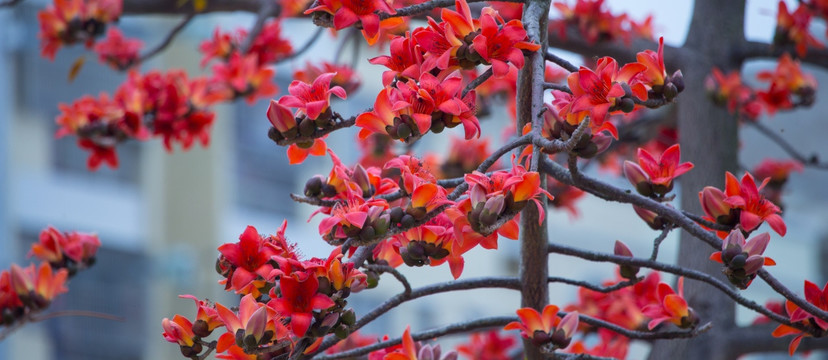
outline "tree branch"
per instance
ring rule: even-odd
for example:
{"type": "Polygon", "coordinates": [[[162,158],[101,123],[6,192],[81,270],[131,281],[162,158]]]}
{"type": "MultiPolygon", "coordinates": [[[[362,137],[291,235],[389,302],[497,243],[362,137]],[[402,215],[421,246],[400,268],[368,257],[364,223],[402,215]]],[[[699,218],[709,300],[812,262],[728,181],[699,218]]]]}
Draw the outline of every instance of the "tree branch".
{"type": "Polygon", "coordinates": [[[570,72],[575,72],[579,71],[579,67],[560,57],[549,51],[546,51],[545,56],[545,60],[549,61],[558,65],[566,70],[570,72]]]}
{"type": "MultiPolygon", "coordinates": [[[[486,288],[499,288],[515,290],[520,290],[521,286],[520,281],[516,278],[481,278],[477,279],[460,280],[429,285],[424,287],[412,290],[409,294],[401,293],[387,300],[360,318],[350,329],[354,331],[358,330],[375,319],[401,304],[405,302],[429,295],[446,292],[486,288]]],[[[331,335],[326,338],[315,353],[319,353],[323,352],[341,340],[335,336],[331,335]]]]}
{"type": "Polygon", "coordinates": [[[799,57],[793,47],[785,48],[779,47],[772,44],[752,41],[745,41],[736,48],[735,55],[739,61],[743,61],[758,58],[777,58],[786,53],[799,60],[805,63],[825,68],[828,68],[828,49],[821,49],[809,48],[805,57],[799,57]]]}
{"type": "MultiPolygon", "coordinates": [[[[161,15],[182,14],[195,12],[191,1],[179,7],[178,1],[162,0],[123,0],[123,15],[161,15]]],[[[206,2],[206,7],[199,13],[224,12],[242,11],[245,12],[258,12],[261,6],[261,0],[210,0],[206,2]]]]}
{"type": "Polygon", "coordinates": [[[11,7],[16,5],[20,3],[22,3],[23,0],[8,0],[6,1],[0,2],[0,8],[5,7],[11,7]]]}
{"type": "Polygon", "coordinates": [[[748,121],[746,123],[754,127],[761,133],[777,144],[786,152],[796,160],[803,164],[805,166],[821,169],[828,170],[828,163],[821,163],[817,154],[811,154],[809,157],[801,153],[791,144],[774,131],[758,121],[748,121]]]}
{"type": "MultiPolygon", "coordinates": [[[[779,352],[786,351],[791,338],[790,336],[782,337],[775,337],[771,335],[776,325],[774,324],[764,324],[762,325],[753,325],[736,328],[726,333],[726,340],[729,357],[734,358],[738,357],[743,354],[754,353],[779,352]]],[[[814,350],[821,350],[828,349],[828,337],[820,338],[806,337],[802,341],[797,349],[798,352],[802,353],[814,350]]]]}
{"type": "Polygon", "coordinates": [[[461,95],[461,99],[466,97],[467,93],[479,86],[493,75],[493,71],[490,66],[486,71],[481,74],[467,85],[463,90],[461,95]]]}
{"type": "Polygon", "coordinates": [[[281,9],[277,2],[271,0],[269,1],[261,1],[261,6],[258,11],[256,19],[240,49],[241,54],[245,54],[249,51],[256,39],[260,34],[266,22],[270,17],[277,16],[281,9]]]}
{"type": "Polygon", "coordinates": [[[737,303],[745,307],[768,317],[774,321],[806,331],[811,330],[799,324],[791,323],[787,317],[773,312],[759,304],[742,296],[732,287],[704,272],[649,260],[637,258],[605,254],[572,248],[563,245],[549,243],[549,250],[551,252],[576,257],[591,261],[600,262],[611,262],[620,265],[625,265],[641,267],[662,271],[673,274],[700,281],[711,285],[732,299],[737,303]]]}
{"type": "MultiPolygon", "coordinates": [[[[432,339],[446,335],[464,333],[491,328],[500,327],[504,326],[510,322],[518,320],[516,316],[500,316],[480,319],[448,325],[443,327],[411,334],[414,341],[420,341],[432,339]]],[[[402,343],[402,337],[397,338],[350,350],[331,355],[325,355],[313,358],[319,360],[331,360],[349,358],[367,354],[373,351],[384,349],[393,346],[398,345],[402,343]]]]}
{"type": "Polygon", "coordinates": [[[394,268],[388,265],[367,264],[362,267],[374,271],[381,273],[390,273],[403,285],[404,289],[403,295],[410,295],[411,291],[412,291],[411,286],[406,277],[394,268]]]}
{"type": "Polygon", "coordinates": [[[171,44],[173,40],[194,18],[196,14],[194,13],[189,13],[169,32],[159,45],[138,58],[130,64],[120,68],[121,71],[127,70],[133,66],[144,63],[164,50],[171,44]]]}
{"type": "MultiPolygon", "coordinates": [[[[622,63],[636,62],[636,52],[648,49],[654,50],[658,48],[657,42],[640,38],[634,38],[629,46],[619,42],[597,42],[593,44],[588,43],[576,28],[569,26],[568,25],[565,38],[557,36],[549,36],[548,43],[549,47],[565,50],[580,54],[586,57],[605,56],[610,56],[622,63]]],[[[693,56],[691,52],[683,48],[678,48],[664,44],[664,56],[665,66],[670,70],[682,68],[683,56],[693,56]]]]}
{"type": "MultiPolygon", "coordinates": [[[[421,15],[435,8],[440,8],[453,7],[455,4],[455,0],[431,0],[423,3],[412,5],[397,9],[395,14],[380,13],[380,19],[382,20],[393,17],[421,15]]],[[[525,0],[467,0],[467,3],[472,3],[488,1],[508,2],[517,3],[525,3],[525,0]]]]}
{"type": "Polygon", "coordinates": [[[596,292],[605,293],[609,293],[627,287],[631,286],[635,284],[641,280],[641,278],[638,278],[634,281],[627,280],[619,282],[613,285],[609,286],[603,286],[592,284],[588,282],[559,277],[548,277],[548,283],[562,283],[582,287],[596,292]]]}
{"type": "MultiPolygon", "coordinates": [[[[346,119],[334,111],[333,116],[333,124],[324,129],[317,129],[309,136],[300,136],[290,139],[282,139],[275,142],[281,146],[287,146],[295,143],[308,142],[322,137],[329,134],[334,131],[344,128],[350,127],[355,125],[357,115],[350,118],[346,119]]],[[[369,109],[364,112],[372,111],[369,109]]]]}

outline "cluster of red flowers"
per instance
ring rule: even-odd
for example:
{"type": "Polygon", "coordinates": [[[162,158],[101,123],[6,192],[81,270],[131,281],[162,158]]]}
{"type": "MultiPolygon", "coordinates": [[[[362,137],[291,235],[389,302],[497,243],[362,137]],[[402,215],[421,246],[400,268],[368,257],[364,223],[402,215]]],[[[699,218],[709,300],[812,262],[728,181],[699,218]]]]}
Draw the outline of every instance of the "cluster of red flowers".
{"type": "Polygon", "coordinates": [[[12,269],[0,271],[0,326],[11,326],[21,321],[25,321],[35,314],[47,308],[55,297],[67,291],[65,286],[67,279],[78,271],[84,269],[94,264],[96,253],[100,243],[96,235],[76,232],[62,233],[53,227],[49,227],[40,233],[39,242],[32,245],[30,256],[35,256],[42,261],[37,267],[33,264],[23,268],[15,264],[10,265],[12,269]]]}
{"type": "Polygon", "coordinates": [[[613,41],[620,38],[629,44],[632,37],[638,37],[648,39],[653,39],[652,16],[649,16],[641,22],[637,22],[629,18],[627,14],[612,14],[605,4],[605,0],[576,0],[574,7],[569,5],[568,1],[556,1],[553,5],[561,14],[561,18],[550,22],[550,30],[557,30],[561,38],[566,39],[566,31],[568,26],[575,26],[588,43],[592,44],[599,41],[613,41]]]}
{"type": "Polygon", "coordinates": [[[137,72],[130,72],[126,81],[115,90],[114,97],[102,92],[98,98],[87,95],[68,105],[60,104],[61,113],[56,119],[59,126],[56,136],[77,135],[79,146],[91,152],[88,162],[88,167],[95,171],[103,162],[114,168],[118,166],[118,160],[115,148],[117,144],[128,139],[146,140],[151,136],[162,137],[166,150],[171,151],[173,143],[178,142],[185,149],[189,148],[196,139],[205,147],[209,142],[209,131],[215,115],[205,108],[217,100],[214,93],[209,91],[207,80],[203,78],[188,79],[186,72],[173,70],[166,73],[155,71],[142,75],[137,72]]]}
{"type": "Polygon", "coordinates": [[[187,295],[182,297],[193,299],[198,309],[194,323],[180,315],[162,321],[165,340],[178,344],[184,357],[198,356],[205,348],[204,338],[211,335],[214,330],[224,327],[226,331],[219,337],[216,348],[221,358],[242,359],[255,359],[258,350],[269,347],[273,355],[292,353],[299,343],[305,344],[301,351],[311,352],[316,349],[326,334],[334,333],[344,337],[355,320],[354,311],[345,309],[347,296],[368,286],[367,276],[349,263],[342,262],[342,248],[335,248],[327,259],[313,258],[301,261],[294,248],[285,238],[286,221],[275,235],[261,236],[253,226],[248,226],[237,243],[228,243],[217,248],[221,254],[217,262],[217,270],[225,279],[221,281],[227,289],[243,296],[237,311],[187,295]]]}
{"type": "Polygon", "coordinates": [[[545,136],[557,139],[569,137],[588,115],[590,120],[589,136],[585,136],[583,142],[576,145],[575,152],[582,157],[591,157],[605,149],[609,142],[600,132],[605,131],[617,139],[618,135],[615,125],[607,120],[607,114],[629,113],[642,107],[642,103],[648,100],[670,102],[684,89],[683,77],[680,70],[668,76],[664,65],[663,48],[663,39],[660,39],[658,52],[647,50],[637,54],[637,62],[627,64],[620,68],[616,60],[610,57],[599,58],[595,70],[584,67],[568,76],[567,81],[571,92],[553,90],[554,97],[547,121],[547,130],[545,136]]]}
{"type": "Polygon", "coordinates": [[[466,175],[465,179],[471,188],[464,193],[464,199],[457,203],[447,199],[448,190],[437,183],[436,177],[421,160],[408,155],[401,155],[389,161],[384,168],[355,166],[349,169],[330,151],[334,165],[328,177],[315,176],[306,183],[304,194],[309,197],[334,202],[333,206],[323,206],[316,212],[328,215],[319,225],[319,234],[329,243],[342,244],[349,239],[368,242],[390,236],[379,242],[374,251],[375,258],[395,267],[405,262],[408,266],[439,265],[448,262],[455,279],[461,275],[464,264],[463,254],[479,245],[488,249],[497,249],[498,234],[514,239],[518,237],[518,224],[514,216],[531,201],[535,203],[543,215],[537,197],[543,194],[552,197],[540,187],[540,178],[537,172],[528,172],[523,166],[515,164],[510,171],[496,171],[489,176],[478,172],[466,175]]]}
{"type": "MultiPolygon", "coordinates": [[[[40,27],[41,55],[53,60],[58,49],[62,46],[82,42],[89,48],[94,44],[96,37],[104,34],[107,24],[118,20],[122,11],[122,0],[54,0],[54,4],[47,7],[38,13],[40,27]]],[[[99,52],[103,55],[107,51],[99,52]]]]}
{"type": "Polygon", "coordinates": [[[731,112],[735,113],[742,119],[754,121],[765,111],[771,116],[780,110],[789,110],[799,106],[811,106],[815,100],[816,81],[811,74],[803,72],[798,61],[791,58],[789,54],[784,54],[779,60],[777,67],[774,71],[762,71],[757,74],[757,78],[761,81],[770,83],[768,88],[763,90],[755,89],[743,83],[738,72],[733,71],[725,75],[718,68],[714,68],[712,74],[706,79],[706,88],[714,102],[721,106],[726,106],[731,112]]]}
{"type": "Polygon", "coordinates": [[[536,51],[540,46],[527,41],[523,24],[518,20],[505,21],[494,8],[484,8],[479,19],[473,18],[467,3],[463,0],[456,0],[456,10],[442,9],[440,23],[429,17],[428,27],[418,28],[404,36],[399,36],[391,40],[390,55],[377,57],[369,61],[389,68],[383,75],[383,82],[386,87],[378,94],[372,111],[360,115],[357,119],[357,126],[364,128],[361,132],[362,137],[375,133],[387,134],[392,138],[412,142],[429,131],[438,133],[461,124],[464,126],[466,140],[480,135],[480,127],[475,113],[476,107],[476,97],[474,91],[464,91],[464,80],[459,69],[473,70],[477,65],[490,65],[496,79],[508,76],[512,67],[522,68],[524,61],[523,50],[536,51]]]}
{"type": "Polygon", "coordinates": [[[729,281],[741,289],[746,289],[755,277],[757,272],[765,265],[770,266],[775,265],[775,261],[768,257],[762,256],[764,251],[770,240],[770,236],[767,232],[758,235],[746,241],[745,237],[740,229],[735,229],[726,237],[722,244],[722,251],[713,253],[709,259],[721,263],[725,266],[723,273],[728,277],[729,281]]]}
{"type": "Polygon", "coordinates": [[[780,0],[778,4],[777,24],[773,40],[774,45],[785,46],[791,45],[795,47],[797,53],[801,58],[806,55],[808,47],[823,48],[826,46],[820,42],[811,34],[809,29],[812,17],[817,16],[828,20],[828,4],[821,0],[800,1],[797,8],[791,13],[788,8],[785,0],[780,0]]]}
{"type": "MultiPolygon", "coordinates": [[[[209,143],[209,133],[215,114],[207,108],[218,102],[244,97],[250,102],[276,93],[277,89],[271,80],[274,72],[267,65],[292,54],[292,45],[281,37],[280,21],[271,21],[264,25],[261,32],[252,42],[248,51],[242,55],[240,49],[247,35],[245,31],[240,30],[231,35],[216,30],[213,39],[202,42],[201,49],[204,54],[203,65],[214,59],[222,60],[213,65],[211,77],[188,78],[184,71],[174,70],[164,73],[153,71],[143,74],[133,71],[112,96],[102,92],[98,98],[87,95],[68,105],[60,104],[61,113],[56,120],[60,127],[56,136],[77,135],[79,146],[91,152],[87,166],[95,171],[103,162],[113,168],[119,166],[115,146],[129,139],[146,140],[152,136],[162,137],[166,150],[172,151],[172,144],[178,142],[186,151],[196,140],[205,146],[209,143]]],[[[134,64],[140,44],[137,40],[124,39],[119,30],[112,28],[105,39],[95,46],[102,60],[120,69],[124,69],[134,64]]],[[[63,7],[70,3],[59,2],[63,7]]]]}
{"type": "MultiPolygon", "coordinates": [[[[697,325],[698,319],[693,310],[689,307],[684,299],[682,282],[680,279],[677,292],[667,284],[660,281],[658,272],[652,272],[642,278],[637,279],[635,284],[607,293],[580,288],[577,302],[566,307],[567,311],[576,312],[610,322],[627,329],[636,329],[647,328],[651,330],[667,322],[681,328],[691,328],[697,325]]],[[[594,342],[585,338],[574,342],[566,351],[574,353],[583,353],[595,356],[625,358],[629,348],[630,339],[622,335],[603,328],[597,328],[581,323],[579,331],[587,334],[597,330],[598,342],[588,348],[586,344],[594,342]]],[[[619,278],[612,281],[604,282],[603,286],[611,286],[627,279],[619,278]]]]}

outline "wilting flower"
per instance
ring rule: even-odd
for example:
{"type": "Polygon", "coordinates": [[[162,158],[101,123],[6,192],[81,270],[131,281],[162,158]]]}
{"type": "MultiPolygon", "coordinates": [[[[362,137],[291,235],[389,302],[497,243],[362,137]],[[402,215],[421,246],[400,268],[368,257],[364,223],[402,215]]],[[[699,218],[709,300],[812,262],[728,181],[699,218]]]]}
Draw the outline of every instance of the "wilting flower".
{"type": "Polygon", "coordinates": [[[662,196],[670,192],[673,187],[673,180],[693,168],[693,164],[689,162],[680,163],[680,149],[678,143],[667,149],[658,159],[642,148],[638,148],[638,164],[628,161],[624,161],[624,172],[627,179],[635,186],[637,191],[643,195],[648,196],[655,194],[662,196]]]}
{"type": "Polygon", "coordinates": [[[651,330],[667,320],[682,328],[692,328],[696,326],[699,320],[692,308],[688,306],[683,294],[683,284],[684,278],[680,277],[678,283],[678,295],[667,283],[660,283],[657,288],[658,303],[647,305],[642,310],[644,314],[651,318],[647,328],[651,330]]]}
{"type": "Polygon", "coordinates": [[[195,323],[193,323],[192,329],[193,333],[200,337],[206,337],[210,335],[214,329],[225,324],[221,319],[215,307],[205,300],[200,300],[192,295],[179,295],[180,298],[185,298],[192,299],[195,303],[198,309],[195,323]]]}
{"type": "Polygon", "coordinates": [[[756,272],[764,265],[771,266],[777,264],[771,258],[762,256],[770,240],[770,235],[767,233],[760,234],[746,241],[740,229],[734,229],[723,242],[722,247],[722,251],[713,253],[710,257],[711,260],[721,263],[725,265],[724,273],[733,284],[742,289],[746,289],[756,276],[756,272]]]}
{"type": "Polygon", "coordinates": [[[542,314],[532,308],[522,308],[516,311],[520,321],[518,322],[511,322],[504,327],[504,330],[512,330],[516,329],[520,330],[523,337],[532,341],[534,345],[540,346],[551,342],[557,348],[566,348],[570,343],[573,335],[579,324],[579,313],[575,311],[570,312],[561,319],[558,315],[559,308],[555,305],[545,305],[542,314]]]}

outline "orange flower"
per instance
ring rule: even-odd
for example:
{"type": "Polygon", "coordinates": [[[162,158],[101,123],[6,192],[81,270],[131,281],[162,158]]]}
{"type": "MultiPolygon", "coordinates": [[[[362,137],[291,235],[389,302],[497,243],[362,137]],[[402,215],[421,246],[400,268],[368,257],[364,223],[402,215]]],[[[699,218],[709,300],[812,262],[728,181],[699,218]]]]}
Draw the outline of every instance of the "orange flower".
{"type": "Polygon", "coordinates": [[[682,328],[692,328],[696,326],[699,320],[694,311],[688,306],[683,294],[683,286],[684,278],[680,277],[678,283],[678,295],[667,283],[659,283],[657,289],[658,303],[647,305],[642,310],[644,314],[651,318],[647,328],[651,330],[667,320],[682,328]]]}
{"type": "Polygon", "coordinates": [[[520,321],[518,322],[511,322],[504,327],[504,330],[520,330],[523,337],[532,341],[535,346],[540,346],[549,343],[553,344],[557,348],[565,348],[570,344],[571,339],[579,324],[579,313],[575,311],[570,312],[562,318],[558,317],[559,308],[555,305],[545,305],[542,314],[532,308],[522,308],[516,311],[520,321]]]}

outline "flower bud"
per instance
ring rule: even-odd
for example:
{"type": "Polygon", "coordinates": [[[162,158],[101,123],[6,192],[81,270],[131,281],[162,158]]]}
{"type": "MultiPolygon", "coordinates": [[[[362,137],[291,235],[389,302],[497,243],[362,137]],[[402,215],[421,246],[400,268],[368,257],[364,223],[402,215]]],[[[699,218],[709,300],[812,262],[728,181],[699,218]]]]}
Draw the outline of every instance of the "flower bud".
{"type": "Polygon", "coordinates": [[[670,79],[671,83],[675,86],[678,93],[682,93],[685,88],[685,84],[681,70],[676,70],[672,75],[670,79]]]}
{"type": "Polygon", "coordinates": [[[284,134],[295,127],[296,127],[296,120],[291,111],[274,100],[271,100],[267,112],[267,117],[270,122],[280,133],[284,134]]]}
{"type": "Polygon", "coordinates": [[[313,120],[308,118],[303,118],[299,124],[299,133],[304,137],[309,137],[313,135],[316,130],[316,125],[313,120]]]}
{"type": "Polygon", "coordinates": [[[318,197],[322,192],[322,187],[324,183],[322,175],[315,175],[306,182],[304,192],[305,196],[310,197],[318,197]]]}
{"type": "Polygon", "coordinates": [[[662,230],[666,224],[663,218],[656,213],[651,211],[634,205],[633,208],[637,215],[649,225],[652,229],[657,230],[662,230]]]}
{"type": "Polygon", "coordinates": [[[363,197],[370,197],[373,192],[373,187],[370,182],[368,174],[364,167],[359,164],[357,164],[354,169],[351,179],[359,186],[363,193],[363,197]]]}
{"type": "Polygon", "coordinates": [[[644,196],[651,196],[653,192],[652,184],[650,182],[650,178],[639,165],[630,161],[624,161],[623,170],[626,178],[636,189],[638,193],[644,196]]]}
{"type": "Polygon", "coordinates": [[[663,93],[664,95],[666,100],[671,101],[678,95],[678,91],[676,86],[672,83],[667,83],[664,88],[663,93]]]}

